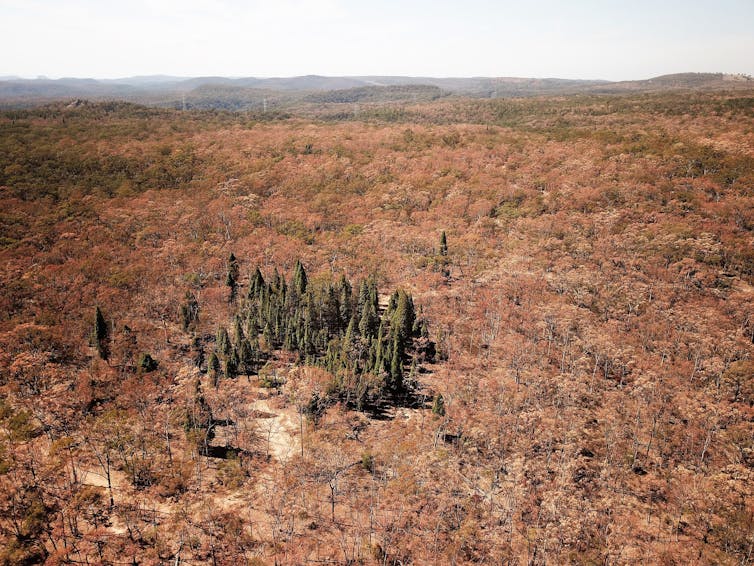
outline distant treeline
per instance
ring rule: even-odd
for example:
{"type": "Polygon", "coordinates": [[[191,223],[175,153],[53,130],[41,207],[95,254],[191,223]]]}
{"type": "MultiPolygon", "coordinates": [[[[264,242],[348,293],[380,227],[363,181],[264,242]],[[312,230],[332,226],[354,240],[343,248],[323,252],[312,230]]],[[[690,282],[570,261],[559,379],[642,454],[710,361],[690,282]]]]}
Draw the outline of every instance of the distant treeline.
{"type": "Polygon", "coordinates": [[[429,101],[444,97],[451,94],[436,86],[428,85],[394,85],[390,86],[369,86],[323,92],[309,95],[303,99],[307,102],[320,103],[343,103],[405,101],[429,101]]]}

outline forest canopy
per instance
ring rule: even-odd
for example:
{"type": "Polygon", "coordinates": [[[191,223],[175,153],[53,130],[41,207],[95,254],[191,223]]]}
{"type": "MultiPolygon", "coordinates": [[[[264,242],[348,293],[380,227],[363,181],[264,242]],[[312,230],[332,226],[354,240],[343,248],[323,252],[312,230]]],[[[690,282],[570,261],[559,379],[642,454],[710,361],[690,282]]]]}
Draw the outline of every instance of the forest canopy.
{"type": "Polygon", "coordinates": [[[157,109],[127,103],[71,101],[0,114],[0,563],[420,564],[752,564],[754,544],[754,364],[754,94],[742,88],[472,99],[388,88],[393,100],[376,102],[374,88],[334,93],[342,103],[321,97],[257,111],[157,109]]]}

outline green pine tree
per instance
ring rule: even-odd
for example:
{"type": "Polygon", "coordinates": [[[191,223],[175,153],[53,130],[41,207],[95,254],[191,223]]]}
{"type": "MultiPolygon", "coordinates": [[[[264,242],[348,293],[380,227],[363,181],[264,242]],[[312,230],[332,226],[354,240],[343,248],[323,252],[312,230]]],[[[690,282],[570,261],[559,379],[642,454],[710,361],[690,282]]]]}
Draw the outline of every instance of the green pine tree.
{"type": "Polygon", "coordinates": [[[350,283],[344,274],[341,277],[338,286],[339,298],[338,296],[339,312],[341,323],[344,328],[348,325],[350,320],[352,317],[352,295],[353,291],[350,283]]]}
{"type": "Polygon", "coordinates": [[[228,334],[227,330],[222,326],[218,328],[216,336],[216,349],[218,353],[221,358],[225,359],[229,356],[231,349],[231,343],[228,334]]]}
{"type": "Polygon", "coordinates": [[[255,272],[251,278],[249,286],[248,295],[249,298],[258,297],[262,294],[263,291],[266,286],[265,281],[260,270],[257,265],[255,272]]]}
{"type": "Polygon", "coordinates": [[[239,265],[235,255],[231,252],[228,259],[228,264],[226,278],[226,284],[230,289],[230,294],[229,301],[234,302],[236,297],[237,291],[239,272],[239,265]]]}
{"type": "Polygon", "coordinates": [[[92,346],[95,347],[100,358],[106,361],[109,359],[110,351],[110,335],[108,326],[98,305],[95,309],[95,318],[90,340],[92,346]]]}
{"type": "Polygon", "coordinates": [[[403,290],[397,291],[397,304],[391,322],[391,326],[404,342],[413,334],[413,327],[415,320],[415,312],[412,297],[403,290]]]}
{"type": "Polygon", "coordinates": [[[359,331],[361,336],[366,339],[374,337],[379,325],[379,320],[376,309],[371,301],[369,301],[364,305],[359,325],[359,331]]]}
{"type": "Polygon", "coordinates": [[[180,310],[180,314],[183,331],[186,332],[194,327],[199,318],[199,304],[193,292],[187,291],[184,298],[184,304],[181,305],[180,310]]]}
{"type": "Polygon", "coordinates": [[[306,273],[302,264],[300,260],[297,260],[294,270],[293,283],[293,287],[299,295],[304,295],[307,289],[308,279],[306,273]]]}
{"type": "Polygon", "coordinates": [[[389,389],[392,394],[400,394],[403,390],[403,350],[400,339],[396,334],[393,343],[390,370],[390,385],[389,389]]]}
{"type": "Polygon", "coordinates": [[[443,277],[447,279],[450,275],[448,253],[447,239],[446,236],[445,231],[442,231],[440,239],[440,248],[439,252],[440,258],[440,266],[443,277]]]}

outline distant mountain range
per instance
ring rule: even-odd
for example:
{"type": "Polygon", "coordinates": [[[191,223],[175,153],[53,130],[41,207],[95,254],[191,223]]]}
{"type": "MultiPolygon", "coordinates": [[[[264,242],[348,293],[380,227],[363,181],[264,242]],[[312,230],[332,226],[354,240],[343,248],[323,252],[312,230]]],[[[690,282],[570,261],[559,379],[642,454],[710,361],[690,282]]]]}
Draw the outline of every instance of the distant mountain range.
{"type": "Polygon", "coordinates": [[[331,77],[313,75],[284,78],[175,77],[162,75],[140,76],[116,79],[64,78],[59,79],[37,78],[0,77],[0,105],[5,106],[25,106],[51,101],[75,98],[102,100],[123,100],[161,106],[179,106],[239,110],[262,105],[283,106],[292,103],[339,103],[417,101],[449,96],[465,96],[491,98],[578,94],[607,94],[631,92],[652,92],[677,89],[728,89],[754,86],[754,79],[745,75],[727,75],[720,73],[684,73],[661,76],[646,80],[617,82],[594,80],[573,80],[550,78],[473,77],[469,78],[448,78],[381,76],[331,77]]]}

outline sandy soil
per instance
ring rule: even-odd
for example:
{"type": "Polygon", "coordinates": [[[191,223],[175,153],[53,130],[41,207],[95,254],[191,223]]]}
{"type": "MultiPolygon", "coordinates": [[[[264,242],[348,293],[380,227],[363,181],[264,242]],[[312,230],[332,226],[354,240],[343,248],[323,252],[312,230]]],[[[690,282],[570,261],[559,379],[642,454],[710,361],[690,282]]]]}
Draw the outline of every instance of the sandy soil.
{"type": "Polygon", "coordinates": [[[257,424],[259,428],[259,433],[267,453],[280,461],[284,461],[290,458],[300,446],[298,438],[299,430],[299,422],[294,421],[295,415],[290,412],[271,407],[269,399],[259,398],[253,403],[252,408],[257,414],[257,424]]]}

